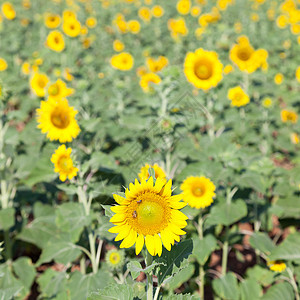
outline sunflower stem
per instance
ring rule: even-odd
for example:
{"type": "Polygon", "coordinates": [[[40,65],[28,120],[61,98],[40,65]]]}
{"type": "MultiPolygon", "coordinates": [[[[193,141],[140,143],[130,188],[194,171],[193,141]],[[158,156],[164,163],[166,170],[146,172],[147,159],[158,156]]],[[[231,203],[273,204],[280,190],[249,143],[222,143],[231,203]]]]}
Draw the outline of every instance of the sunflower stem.
{"type": "Polygon", "coordinates": [[[298,287],[293,274],[292,270],[288,267],[287,270],[288,273],[290,278],[290,282],[294,290],[295,294],[295,299],[298,300],[300,299],[298,289],[298,287]]]}
{"type": "MultiPolygon", "coordinates": [[[[147,300],[153,300],[153,280],[152,271],[148,272],[150,273],[146,273],[147,281],[147,300]]],[[[147,250],[146,255],[146,260],[145,258],[146,267],[150,266],[152,264],[153,260],[153,258],[149,252],[147,250]]]]}
{"type": "MultiPolygon", "coordinates": [[[[199,271],[199,277],[200,285],[199,283],[200,294],[200,298],[203,299],[204,299],[204,281],[205,275],[204,268],[202,264],[200,264],[199,271]]],[[[200,213],[198,219],[198,229],[199,239],[202,240],[203,240],[203,223],[202,210],[200,210],[200,213]]]]}

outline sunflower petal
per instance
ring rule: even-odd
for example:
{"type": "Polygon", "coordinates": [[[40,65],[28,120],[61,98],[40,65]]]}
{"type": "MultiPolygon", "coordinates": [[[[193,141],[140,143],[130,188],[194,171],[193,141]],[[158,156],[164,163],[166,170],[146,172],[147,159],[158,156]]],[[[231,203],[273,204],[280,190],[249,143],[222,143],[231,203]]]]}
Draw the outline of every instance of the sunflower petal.
{"type": "Polygon", "coordinates": [[[135,251],[137,256],[140,253],[143,248],[145,240],[144,242],[144,236],[141,234],[139,234],[136,240],[136,249],[135,251]]]}
{"type": "Polygon", "coordinates": [[[155,250],[154,237],[151,235],[147,235],[145,239],[145,241],[146,247],[148,251],[151,254],[149,255],[155,256],[155,250]]]}
{"type": "Polygon", "coordinates": [[[122,222],[126,219],[126,215],[122,213],[118,213],[114,215],[113,215],[109,221],[109,222],[114,223],[118,223],[122,222]]]}
{"type": "Polygon", "coordinates": [[[120,205],[122,205],[126,203],[127,202],[126,199],[116,194],[113,194],[113,197],[116,202],[120,205]]]}
{"type": "Polygon", "coordinates": [[[165,248],[169,251],[171,250],[172,238],[171,240],[170,233],[169,235],[167,230],[163,230],[160,234],[162,242],[163,242],[165,248]]]}
{"type": "Polygon", "coordinates": [[[156,253],[154,254],[158,254],[159,258],[161,256],[162,252],[162,242],[158,234],[155,234],[154,237],[155,251],[156,253]]]}
{"type": "Polygon", "coordinates": [[[137,232],[132,229],[131,229],[127,237],[125,238],[124,239],[122,243],[120,244],[120,248],[129,248],[134,245],[135,241],[136,243],[137,236],[137,232]]]}
{"type": "Polygon", "coordinates": [[[128,206],[124,206],[116,205],[117,206],[113,206],[110,208],[112,212],[113,211],[115,213],[124,213],[127,207],[128,206]]]}

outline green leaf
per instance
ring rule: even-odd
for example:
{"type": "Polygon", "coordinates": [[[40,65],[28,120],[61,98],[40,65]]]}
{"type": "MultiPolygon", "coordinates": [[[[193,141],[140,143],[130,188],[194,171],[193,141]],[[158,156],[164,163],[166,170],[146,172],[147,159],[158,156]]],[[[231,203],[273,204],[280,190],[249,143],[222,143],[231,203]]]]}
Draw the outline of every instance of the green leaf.
{"type": "Polygon", "coordinates": [[[39,285],[41,293],[41,296],[51,298],[55,296],[61,292],[66,289],[67,278],[67,274],[64,272],[59,272],[54,270],[50,268],[49,268],[37,278],[37,282],[39,285]]]}
{"type": "Polygon", "coordinates": [[[239,298],[239,291],[237,279],[232,272],[230,272],[226,274],[226,275],[214,280],[213,279],[212,286],[213,284],[213,289],[217,295],[223,299],[230,300],[238,300],[239,298]]]}
{"type": "Polygon", "coordinates": [[[247,172],[241,176],[238,177],[238,182],[239,186],[248,188],[249,187],[253,188],[254,190],[259,192],[264,193],[265,191],[264,181],[263,178],[259,173],[249,171],[247,172]]]}
{"type": "Polygon", "coordinates": [[[89,161],[89,165],[91,166],[92,170],[96,170],[100,168],[104,168],[114,170],[112,169],[116,169],[117,166],[115,160],[112,156],[105,153],[99,152],[94,152],[92,155],[90,160],[89,161]]]}
{"type": "Polygon", "coordinates": [[[176,295],[170,295],[166,297],[162,298],[165,300],[200,300],[200,297],[194,295],[186,294],[178,294],[176,295]]]}
{"type": "Polygon", "coordinates": [[[86,215],[83,205],[80,203],[69,202],[71,203],[65,203],[57,207],[56,212],[56,225],[63,231],[72,233],[72,241],[77,242],[83,229],[91,223],[91,217],[86,215]]]}
{"type": "Polygon", "coordinates": [[[13,262],[13,268],[14,272],[16,275],[27,289],[30,290],[36,274],[36,270],[30,258],[26,257],[21,257],[19,258],[13,262]]]}
{"type": "Polygon", "coordinates": [[[110,208],[112,207],[109,205],[101,205],[102,207],[105,211],[105,216],[109,217],[110,219],[114,214],[110,208]]]}
{"type": "Polygon", "coordinates": [[[1,209],[0,212],[0,230],[7,230],[12,227],[15,223],[15,209],[11,207],[9,208],[1,209]]]}
{"type": "MultiPolygon", "coordinates": [[[[296,197],[291,196],[287,197],[280,197],[272,206],[272,213],[273,213],[280,218],[300,218],[300,206],[299,197],[296,197]]],[[[285,186],[289,187],[288,183],[285,186]]]]}
{"type": "Polygon", "coordinates": [[[193,243],[191,239],[180,242],[172,247],[171,251],[163,250],[161,257],[155,259],[155,262],[162,263],[157,269],[158,284],[161,285],[165,279],[169,276],[171,276],[177,272],[184,267],[184,263],[187,263],[187,259],[193,250],[193,243]]]}
{"type": "Polygon", "coordinates": [[[265,294],[261,299],[262,300],[295,300],[292,286],[289,283],[285,282],[279,282],[281,283],[276,283],[271,287],[268,290],[265,294]]]}
{"type": "MultiPolygon", "coordinates": [[[[100,289],[106,287],[115,281],[113,279],[107,271],[100,270],[95,274],[82,274],[77,271],[73,272],[71,277],[67,286],[69,293],[69,298],[73,300],[80,300],[87,299],[88,295],[92,292],[100,288],[100,289]]],[[[113,290],[110,290],[110,293],[113,293],[113,290]]],[[[131,299],[130,297],[126,299],[131,299]]]]}
{"type": "Polygon", "coordinates": [[[253,279],[264,286],[268,286],[269,285],[273,282],[275,274],[275,272],[269,270],[269,269],[261,267],[262,266],[256,265],[252,268],[249,268],[246,273],[247,277],[253,279]]]}
{"type": "Polygon", "coordinates": [[[67,194],[69,195],[73,195],[77,193],[78,189],[77,189],[76,185],[70,184],[69,185],[63,184],[60,184],[56,185],[57,188],[63,191],[67,194]]]}
{"type": "Polygon", "coordinates": [[[193,250],[193,254],[196,258],[199,263],[199,264],[204,265],[208,258],[211,253],[215,250],[217,246],[217,242],[216,238],[212,235],[208,233],[202,240],[197,236],[193,238],[193,243],[194,245],[193,250]]]}
{"type": "Polygon", "coordinates": [[[165,280],[164,285],[167,290],[174,291],[175,289],[180,287],[183,283],[188,281],[193,275],[195,271],[195,267],[193,264],[189,264],[189,265],[181,270],[173,276],[165,280]]]}
{"type": "Polygon", "coordinates": [[[209,215],[207,219],[206,220],[206,225],[215,225],[219,224],[227,226],[233,224],[247,215],[247,205],[246,205],[244,200],[238,200],[234,202],[229,203],[231,204],[223,203],[218,203],[217,205],[213,206],[209,215]]]}
{"type": "Polygon", "coordinates": [[[105,288],[91,293],[87,299],[88,300],[125,300],[134,299],[134,292],[132,286],[127,285],[111,284],[105,288]]]}
{"type": "Polygon", "coordinates": [[[300,259],[300,233],[289,234],[288,236],[285,240],[271,251],[271,253],[269,257],[270,260],[291,260],[300,259]]]}
{"type": "Polygon", "coordinates": [[[240,283],[241,300],[248,300],[259,299],[262,294],[262,289],[255,279],[247,279],[240,283]]]}
{"type": "Polygon", "coordinates": [[[261,232],[256,232],[252,234],[249,240],[251,246],[255,249],[257,249],[263,253],[269,255],[272,250],[275,246],[271,239],[270,238],[267,233],[261,232]]]}
{"type": "Polygon", "coordinates": [[[143,269],[141,265],[138,261],[132,261],[127,264],[128,271],[129,269],[131,273],[131,275],[134,280],[139,276],[140,272],[143,272],[143,269]]]}
{"type": "Polygon", "coordinates": [[[74,244],[70,242],[52,242],[54,243],[49,242],[49,244],[44,248],[40,257],[37,263],[37,265],[54,260],[59,263],[61,263],[65,265],[73,261],[81,254],[81,250],[78,249],[75,244],[74,244]]]}

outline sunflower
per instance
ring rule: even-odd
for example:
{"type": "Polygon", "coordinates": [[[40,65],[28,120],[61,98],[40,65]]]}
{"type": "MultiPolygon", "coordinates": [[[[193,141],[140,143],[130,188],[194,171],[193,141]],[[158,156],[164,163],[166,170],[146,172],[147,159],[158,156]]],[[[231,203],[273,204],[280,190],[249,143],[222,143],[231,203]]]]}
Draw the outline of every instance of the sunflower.
{"type": "Polygon", "coordinates": [[[284,79],[284,75],[281,73],[277,73],[274,78],[274,81],[276,85],[278,85],[282,84],[282,83],[284,79]]]}
{"type": "Polygon", "coordinates": [[[295,75],[298,82],[300,82],[300,66],[298,67],[297,67],[295,75]]]}
{"type": "Polygon", "coordinates": [[[59,140],[61,143],[70,142],[79,135],[80,129],[76,121],[75,116],[77,112],[74,108],[69,106],[67,99],[61,99],[56,101],[52,100],[45,101],[41,101],[41,107],[36,110],[37,114],[38,128],[40,128],[43,133],[47,133],[47,137],[52,141],[55,140],[59,140]]]}
{"type": "Polygon", "coordinates": [[[282,122],[290,122],[295,124],[296,122],[297,124],[298,117],[297,113],[293,112],[295,111],[286,110],[282,110],[281,113],[281,118],[282,122]]]}
{"type": "Polygon", "coordinates": [[[150,9],[147,7],[141,7],[138,12],[139,17],[145,22],[149,22],[150,21],[152,16],[151,13],[150,9]]]}
{"type": "Polygon", "coordinates": [[[86,26],[90,28],[92,28],[96,27],[97,23],[97,22],[96,18],[92,17],[89,17],[86,21],[86,26]]]}
{"type": "Polygon", "coordinates": [[[171,32],[171,35],[177,42],[180,36],[185,36],[188,34],[188,30],[186,26],[185,20],[183,18],[173,19],[172,18],[168,20],[168,28],[171,32]]]}
{"type": "Polygon", "coordinates": [[[3,14],[6,19],[11,20],[15,19],[16,15],[16,13],[12,4],[8,2],[4,2],[6,3],[3,3],[1,9],[3,14]]]}
{"type": "Polygon", "coordinates": [[[161,6],[157,5],[156,5],[152,7],[151,12],[153,16],[153,17],[158,18],[162,17],[164,14],[164,10],[161,6]]]}
{"type": "Polygon", "coordinates": [[[136,34],[140,32],[140,23],[136,20],[131,20],[126,24],[128,25],[128,29],[131,33],[136,34]]]}
{"type": "Polygon", "coordinates": [[[265,108],[268,108],[272,106],[273,102],[273,100],[271,98],[267,97],[263,99],[262,104],[265,108]]]}
{"type": "Polygon", "coordinates": [[[65,34],[71,37],[75,37],[79,35],[81,30],[81,26],[80,22],[77,19],[73,18],[69,18],[71,19],[64,20],[63,25],[63,27],[62,27],[65,34]]]}
{"type": "Polygon", "coordinates": [[[210,206],[213,202],[213,198],[215,195],[215,186],[211,180],[203,176],[199,177],[191,176],[185,179],[180,188],[183,192],[183,201],[187,203],[190,206],[198,209],[203,208],[210,206]]]}
{"type": "Polygon", "coordinates": [[[128,71],[129,70],[133,67],[134,61],[132,55],[126,52],[122,52],[122,53],[112,56],[111,61],[110,61],[113,68],[124,71],[128,71]]]}
{"type": "Polygon", "coordinates": [[[281,272],[285,270],[286,268],[286,264],[282,261],[270,261],[266,264],[269,266],[270,270],[277,272],[281,272]]]}
{"type": "Polygon", "coordinates": [[[74,92],[74,90],[70,88],[67,87],[65,82],[64,82],[60,79],[57,80],[57,81],[49,86],[48,89],[49,100],[58,100],[62,98],[68,97],[68,96],[73,94],[74,92]]]}
{"type": "Polygon", "coordinates": [[[123,43],[119,40],[115,40],[113,43],[113,47],[114,51],[118,52],[123,51],[124,47],[125,47],[123,43]]]}
{"type": "Polygon", "coordinates": [[[46,13],[44,18],[45,18],[44,20],[46,27],[52,29],[57,28],[60,24],[61,20],[59,15],[54,14],[50,13],[46,13]]]}
{"type": "Polygon", "coordinates": [[[160,178],[165,180],[166,182],[166,174],[164,170],[156,163],[153,165],[151,165],[147,164],[140,169],[140,173],[138,175],[140,180],[146,180],[150,177],[149,170],[151,168],[153,168],[155,172],[155,178],[160,178]]]}
{"type": "Polygon", "coordinates": [[[143,91],[147,93],[147,92],[151,92],[153,90],[151,86],[150,87],[150,83],[157,84],[159,84],[161,81],[161,79],[157,74],[153,73],[147,73],[141,76],[140,85],[142,87],[143,91]]]}
{"type": "Polygon", "coordinates": [[[44,97],[46,92],[46,87],[49,81],[49,79],[46,74],[35,72],[30,81],[30,85],[33,92],[39,97],[44,97]]]}
{"type": "Polygon", "coordinates": [[[63,51],[65,47],[65,43],[64,40],[63,35],[61,32],[57,31],[53,31],[49,33],[47,39],[46,44],[50,49],[54,51],[59,52],[63,51]]]}
{"type": "Polygon", "coordinates": [[[136,178],[135,184],[129,184],[130,190],[126,189],[125,194],[125,198],[114,193],[114,199],[120,205],[110,208],[116,214],[109,220],[116,226],[109,229],[109,232],[118,233],[114,241],[123,240],[119,248],[129,248],[135,244],[135,249],[137,256],[145,244],[148,251],[152,256],[158,255],[161,256],[162,252],[162,243],[169,252],[175,241],[180,242],[180,235],[186,234],[182,229],[187,225],[186,221],[188,218],[179,210],[187,205],[181,201],[182,195],[171,196],[172,190],[172,182],[170,179],[167,183],[161,178],[157,178],[154,185],[153,176],[146,180],[142,180],[140,184],[136,178]]]}
{"type": "Polygon", "coordinates": [[[64,182],[67,178],[70,180],[77,175],[78,169],[79,168],[74,167],[73,162],[73,161],[70,155],[71,155],[72,149],[70,148],[66,148],[66,146],[65,145],[61,145],[55,152],[51,157],[51,161],[54,165],[55,169],[53,170],[57,173],[59,173],[59,179],[64,182]]]}
{"type": "Polygon", "coordinates": [[[249,97],[243,90],[240,86],[239,86],[229,89],[228,93],[228,97],[230,101],[231,99],[231,105],[239,107],[244,106],[250,102],[250,98],[249,97]]]}
{"type": "Polygon", "coordinates": [[[217,53],[212,51],[207,51],[199,47],[194,53],[189,52],[186,56],[184,64],[184,72],[188,81],[193,84],[197,88],[207,90],[211,88],[216,86],[221,81],[222,77],[222,70],[223,66],[221,62],[219,61],[217,53]]]}
{"type": "Polygon", "coordinates": [[[290,138],[292,143],[296,145],[297,144],[299,144],[300,140],[300,138],[298,134],[296,133],[291,133],[290,138]]]}
{"type": "Polygon", "coordinates": [[[158,59],[150,58],[152,57],[147,58],[146,63],[148,67],[151,72],[158,72],[162,70],[168,64],[168,60],[167,58],[163,56],[159,56],[158,59]]]}
{"type": "Polygon", "coordinates": [[[125,257],[124,250],[122,250],[112,249],[107,252],[105,256],[105,259],[109,266],[114,270],[119,269],[123,266],[125,259],[125,257]]]}
{"type": "Polygon", "coordinates": [[[266,69],[268,53],[265,49],[261,49],[255,50],[250,43],[248,38],[246,36],[242,36],[237,39],[238,43],[233,46],[230,51],[230,59],[237,65],[240,70],[248,73],[252,73],[260,67],[266,69]]]}
{"type": "Polygon", "coordinates": [[[179,13],[183,15],[185,15],[189,13],[191,7],[191,3],[190,0],[179,0],[177,3],[176,8],[178,12],[179,13]]]}
{"type": "Polygon", "coordinates": [[[8,66],[6,60],[2,58],[0,58],[0,71],[5,71],[6,70],[8,66]]]}

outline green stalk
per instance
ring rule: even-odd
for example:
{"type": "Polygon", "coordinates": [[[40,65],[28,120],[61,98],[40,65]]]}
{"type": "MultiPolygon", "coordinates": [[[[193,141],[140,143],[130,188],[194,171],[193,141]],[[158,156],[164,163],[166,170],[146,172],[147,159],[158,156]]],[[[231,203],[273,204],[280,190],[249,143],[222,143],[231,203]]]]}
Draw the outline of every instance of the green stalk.
{"type": "MultiPolygon", "coordinates": [[[[200,264],[199,271],[199,276],[200,286],[199,284],[200,292],[200,298],[203,299],[204,299],[204,283],[205,275],[204,268],[202,264],[200,264]]],[[[203,224],[202,211],[200,211],[200,214],[198,218],[198,229],[199,239],[202,240],[203,240],[203,224]]]]}
{"type": "Polygon", "coordinates": [[[298,287],[296,281],[295,281],[293,273],[291,269],[289,268],[287,268],[287,272],[288,272],[290,278],[290,282],[294,290],[295,295],[295,299],[298,300],[300,300],[298,289],[298,287]]]}
{"type": "MultiPolygon", "coordinates": [[[[153,280],[152,271],[148,272],[150,273],[146,273],[147,281],[147,300],[153,300],[153,280]]],[[[153,257],[150,255],[148,251],[146,253],[146,260],[145,258],[146,267],[150,266],[151,265],[153,261],[153,257]]]]}

